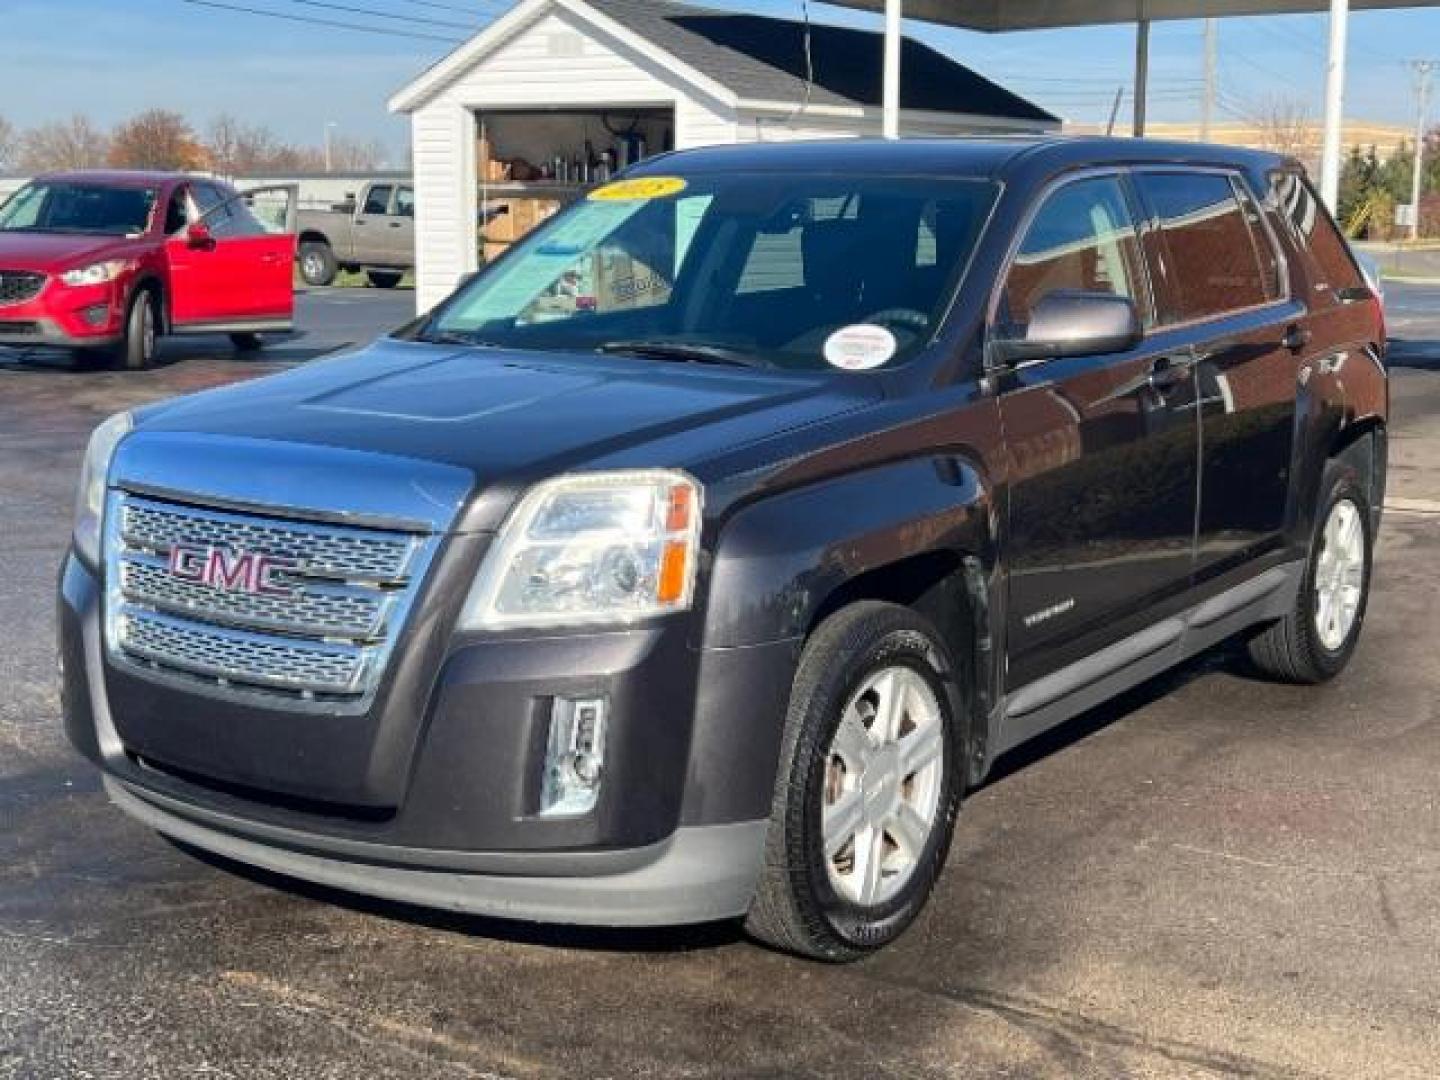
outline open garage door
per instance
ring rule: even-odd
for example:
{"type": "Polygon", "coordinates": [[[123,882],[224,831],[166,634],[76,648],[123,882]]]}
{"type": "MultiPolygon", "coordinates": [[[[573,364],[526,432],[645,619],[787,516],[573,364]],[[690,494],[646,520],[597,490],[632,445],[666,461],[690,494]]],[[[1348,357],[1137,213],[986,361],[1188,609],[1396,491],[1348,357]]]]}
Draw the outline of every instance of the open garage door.
{"type": "Polygon", "coordinates": [[[477,191],[480,225],[478,254],[481,264],[499,257],[512,244],[561,208],[640,160],[674,147],[675,116],[673,106],[635,107],[616,106],[612,108],[477,111],[477,191]]]}

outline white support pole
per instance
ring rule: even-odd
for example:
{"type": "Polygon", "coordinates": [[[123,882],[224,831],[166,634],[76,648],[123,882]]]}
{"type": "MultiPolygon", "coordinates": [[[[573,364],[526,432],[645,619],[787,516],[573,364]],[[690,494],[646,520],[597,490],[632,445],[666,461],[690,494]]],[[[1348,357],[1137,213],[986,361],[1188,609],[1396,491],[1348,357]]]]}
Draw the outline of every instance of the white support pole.
{"type": "Polygon", "coordinates": [[[898,139],[900,135],[901,42],[902,0],[886,0],[885,13],[883,90],[883,136],[888,139],[898,139]]]}
{"type": "Polygon", "coordinates": [[[1349,0],[1330,0],[1329,49],[1327,59],[1324,128],[1321,163],[1321,196],[1332,212],[1337,210],[1341,159],[1341,146],[1344,99],[1346,48],[1349,0]]]}
{"type": "Polygon", "coordinates": [[[1142,16],[1137,24],[1135,63],[1134,108],[1132,135],[1137,138],[1145,137],[1149,73],[1149,54],[1150,20],[1142,16]]]}
{"type": "Polygon", "coordinates": [[[1203,142],[1210,142],[1213,136],[1213,117],[1217,88],[1217,39],[1218,35],[1217,19],[1213,18],[1204,19],[1204,94],[1202,103],[1199,138],[1203,142]]]}

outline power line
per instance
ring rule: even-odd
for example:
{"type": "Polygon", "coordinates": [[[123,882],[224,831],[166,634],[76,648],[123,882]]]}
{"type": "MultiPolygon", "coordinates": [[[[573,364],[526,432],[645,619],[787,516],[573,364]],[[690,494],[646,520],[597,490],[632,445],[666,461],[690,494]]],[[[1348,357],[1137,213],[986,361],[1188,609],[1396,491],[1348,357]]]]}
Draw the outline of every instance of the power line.
{"type": "Polygon", "coordinates": [[[291,3],[307,7],[341,12],[349,15],[366,18],[384,19],[472,32],[475,28],[473,24],[463,24],[455,22],[399,13],[378,11],[372,9],[354,7],[346,4],[334,3],[327,0],[290,0],[291,3]]]}
{"type": "Polygon", "coordinates": [[[382,27],[365,26],[336,20],[260,9],[238,4],[220,2],[220,0],[179,0],[183,3],[213,9],[272,18],[298,23],[392,37],[441,42],[453,47],[460,43],[460,39],[429,34],[382,27]]]}
{"type": "MultiPolygon", "coordinates": [[[[456,12],[461,14],[472,15],[476,14],[474,6],[462,6],[454,4],[439,2],[439,0],[399,0],[401,2],[432,9],[456,12]]],[[[511,6],[503,0],[475,0],[476,4],[488,4],[498,9],[503,10],[511,6]]]]}

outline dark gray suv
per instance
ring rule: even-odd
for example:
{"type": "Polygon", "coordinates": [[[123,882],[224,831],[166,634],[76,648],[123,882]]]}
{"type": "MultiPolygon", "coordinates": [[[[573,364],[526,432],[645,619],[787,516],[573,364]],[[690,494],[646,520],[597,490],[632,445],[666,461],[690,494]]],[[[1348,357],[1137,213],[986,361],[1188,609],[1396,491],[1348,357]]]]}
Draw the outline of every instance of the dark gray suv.
{"type": "Polygon", "coordinates": [[[1385,480],[1387,388],[1379,305],[1297,164],[1268,154],[1132,141],[1042,139],[980,142],[860,142],[705,149],[656,158],[561,213],[424,318],[365,349],[255,382],[163,403],[108,420],[91,441],[59,600],[66,724],[120,809],[180,841],[243,862],[357,892],[495,916],[587,924],[670,924],[739,917],[764,941],[828,960],[855,957],[895,939],[925,902],[944,861],[961,801],[1006,750],[1225,638],[1243,633],[1261,670],[1311,683],[1339,673],[1361,632],[1385,480]]]}

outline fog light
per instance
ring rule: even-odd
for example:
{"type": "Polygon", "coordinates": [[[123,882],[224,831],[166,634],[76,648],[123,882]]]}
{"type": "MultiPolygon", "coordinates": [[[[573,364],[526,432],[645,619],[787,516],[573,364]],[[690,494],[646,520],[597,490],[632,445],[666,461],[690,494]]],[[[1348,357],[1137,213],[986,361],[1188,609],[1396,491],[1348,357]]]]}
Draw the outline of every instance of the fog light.
{"type": "Polygon", "coordinates": [[[106,324],[109,319],[110,309],[108,304],[96,304],[82,310],[81,315],[84,321],[92,327],[98,327],[106,324]]]}
{"type": "Polygon", "coordinates": [[[588,813],[596,806],[603,772],[607,705],[604,698],[567,699],[557,697],[553,703],[549,736],[542,784],[540,813],[544,816],[573,816],[588,813]]]}

